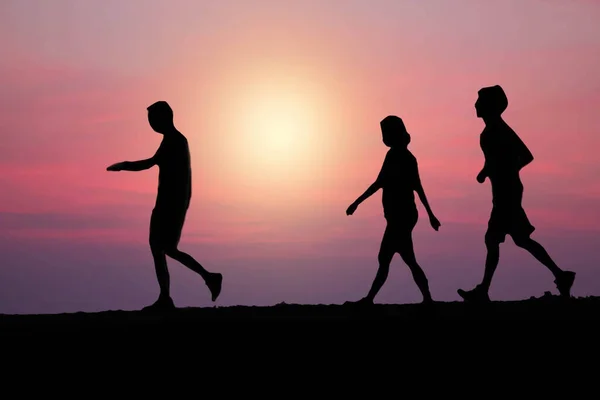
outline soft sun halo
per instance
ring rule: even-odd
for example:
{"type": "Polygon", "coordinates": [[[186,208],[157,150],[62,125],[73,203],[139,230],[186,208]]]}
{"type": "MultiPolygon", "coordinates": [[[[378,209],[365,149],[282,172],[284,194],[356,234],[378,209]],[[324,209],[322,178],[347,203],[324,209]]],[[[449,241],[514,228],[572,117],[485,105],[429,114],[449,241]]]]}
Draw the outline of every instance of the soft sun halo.
{"type": "Polygon", "coordinates": [[[284,155],[295,157],[294,148],[302,145],[302,132],[308,130],[307,115],[303,115],[303,110],[294,104],[278,102],[273,99],[259,99],[253,106],[249,108],[249,115],[247,115],[247,133],[252,137],[248,139],[253,140],[263,148],[265,152],[263,156],[271,161],[282,160],[284,155]]]}
{"type": "Polygon", "coordinates": [[[299,93],[282,88],[280,91],[257,93],[243,105],[243,112],[238,120],[241,145],[246,163],[247,173],[254,172],[264,177],[276,177],[283,174],[291,178],[296,177],[300,178],[310,165],[319,144],[315,139],[319,124],[315,107],[310,98],[299,93]]]}

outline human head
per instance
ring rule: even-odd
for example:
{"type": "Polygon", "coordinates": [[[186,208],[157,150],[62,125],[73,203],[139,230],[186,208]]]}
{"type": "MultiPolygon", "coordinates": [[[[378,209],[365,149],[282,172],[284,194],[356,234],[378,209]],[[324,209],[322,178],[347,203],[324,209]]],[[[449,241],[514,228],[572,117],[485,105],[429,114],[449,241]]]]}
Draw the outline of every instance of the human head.
{"type": "Polygon", "coordinates": [[[494,85],[496,86],[484,87],[478,91],[478,98],[475,104],[476,111],[479,118],[500,117],[501,115],[506,109],[508,105],[508,100],[506,94],[500,85],[494,85]]]}
{"type": "Polygon", "coordinates": [[[169,104],[165,101],[158,101],[147,107],[148,115],[148,120],[150,125],[154,131],[164,134],[165,132],[173,127],[173,112],[169,104]]]}
{"type": "Polygon", "coordinates": [[[410,142],[410,135],[407,131],[403,122],[401,118],[393,115],[389,115],[380,122],[380,125],[382,133],[382,138],[385,145],[389,147],[406,147],[410,142]]]}

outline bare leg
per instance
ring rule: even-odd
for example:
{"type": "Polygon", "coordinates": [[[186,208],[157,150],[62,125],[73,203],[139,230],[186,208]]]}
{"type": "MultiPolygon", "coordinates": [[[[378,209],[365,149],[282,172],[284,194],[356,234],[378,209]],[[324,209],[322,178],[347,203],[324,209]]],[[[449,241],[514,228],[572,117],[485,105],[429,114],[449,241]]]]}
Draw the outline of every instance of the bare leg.
{"type": "Polygon", "coordinates": [[[160,211],[155,208],[152,213],[150,222],[149,243],[154,261],[156,274],[160,289],[160,295],[159,300],[162,298],[170,298],[170,276],[168,271],[165,253],[165,247],[162,232],[163,228],[161,223],[164,219],[160,211]]]}
{"type": "Polygon", "coordinates": [[[565,271],[559,268],[549,255],[542,245],[528,237],[526,238],[513,238],[516,245],[526,250],[536,258],[541,263],[548,268],[555,278],[555,282],[560,294],[565,297],[571,297],[570,291],[575,279],[575,273],[571,271],[565,271]]]}
{"type": "Polygon", "coordinates": [[[485,303],[490,301],[489,294],[488,294],[495,271],[499,262],[499,253],[500,241],[495,238],[490,234],[486,234],[485,241],[487,251],[484,275],[482,282],[473,289],[469,291],[466,291],[462,289],[458,289],[458,293],[465,301],[474,302],[483,302],[485,303]]]}
{"type": "Polygon", "coordinates": [[[402,238],[399,251],[400,255],[411,271],[414,280],[421,292],[424,302],[431,302],[432,298],[429,287],[427,278],[424,272],[416,260],[412,238],[410,232],[407,236],[402,238]]]}
{"type": "Polygon", "coordinates": [[[485,266],[484,276],[480,287],[487,292],[489,291],[495,271],[497,268],[499,262],[500,244],[496,241],[490,239],[486,239],[486,244],[487,252],[485,266]]]}
{"type": "Polygon", "coordinates": [[[378,256],[379,267],[374,280],[371,288],[366,298],[369,302],[373,302],[376,296],[386,281],[389,274],[389,268],[392,260],[395,253],[393,250],[384,247],[383,245],[378,256]]]}
{"type": "Polygon", "coordinates": [[[201,276],[205,281],[209,278],[211,273],[208,271],[190,255],[177,249],[171,250],[166,254],[170,257],[179,262],[191,270],[195,272],[201,276]]]}
{"type": "Polygon", "coordinates": [[[155,246],[151,248],[154,261],[156,274],[160,289],[160,297],[166,298],[170,297],[170,276],[167,265],[165,254],[163,250],[155,246]]]}
{"type": "Polygon", "coordinates": [[[154,244],[151,248],[154,261],[156,274],[160,289],[160,293],[158,299],[152,304],[142,309],[145,311],[151,311],[170,310],[176,308],[170,295],[170,278],[166,261],[165,253],[160,246],[154,244]]]}
{"type": "Polygon", "coordinates": [[[218,273],[212,273],[208,271],[190,255],[175,248],[168,251],[167,255],[179,262],[191,270],[199,274],[204,280],[212,295],[212,301],[216,300],[220,294],[222,286],[222,275],[218,273]]]}
{"type": "Polygon", "coordinates": [[[391,262],[396,252],[397,252],[396,245],[398,241],[398,230],[395,224],[388,222],[381,242],[378,258],[379,267],[371,288],[368,294],[362,301],[372,303],[387,279],[391,262]]]}
{"type": "Polygon", "coordinates": [[[385,282],[389,274],[389,268],[395,252],[394,244],[395,240],[394,235],[394,231],[390,225],[388,224],[383,236],[378,257],[379,267],[369,292],[367,296],[358,301],[348,301],[344,304],[363,305],[372,304],[375,298],[385,282]]]}
{"type": "Polygon", "coordinates": [[[526,238],[522,239],[519,238],[513,239],[516,245],[526,250],[531,254],[541,263],[549,269],[556,278],[560,277],[563,271],[558,267],[541,244],[530,238],[526,238]]]}

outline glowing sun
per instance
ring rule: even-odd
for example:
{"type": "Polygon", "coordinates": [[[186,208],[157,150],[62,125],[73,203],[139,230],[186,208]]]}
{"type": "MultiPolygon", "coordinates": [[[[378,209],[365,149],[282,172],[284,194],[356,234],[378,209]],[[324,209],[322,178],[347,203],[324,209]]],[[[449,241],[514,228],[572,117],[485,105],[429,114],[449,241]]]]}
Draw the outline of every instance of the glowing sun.
{"type": "Polygon", "coordinates": [[[289,178],[302,178],[313,169],[318,154],[322,151],[322,141],[318,140],[323,130],[326,121],[321,118],[322,100],[310,89],[310,85],[301,85],[296,82],[263,82],[259,81],[247,88],[243,96],[240,96],[238,110],[232,129],[235,133],[237,153],[246,173],[267,178],[279,178],[282,174],[289,178]]]}
{"type": "Polygon", "coordinates": [[[314,118],[308,105],[298,101],[292,101],[281,96],[272,95],[263,97],[257,97],[256,101],[249,104],[240,119],[241,131],[246,149],[251,149],[259,159],[274,166],[284,166],[300,162],[306,156],[311,144],[311,130],[314,130],[314,118]]]}

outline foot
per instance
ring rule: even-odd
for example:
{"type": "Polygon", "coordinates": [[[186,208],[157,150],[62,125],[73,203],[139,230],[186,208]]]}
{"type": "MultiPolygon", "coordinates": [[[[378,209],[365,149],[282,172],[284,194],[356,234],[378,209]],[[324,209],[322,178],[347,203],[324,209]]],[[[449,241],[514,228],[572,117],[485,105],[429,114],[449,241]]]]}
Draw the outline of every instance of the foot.
{"type": "Polygon", "coordinates": [[[156,302],[151,305],[147,306],[142,309],[142,311],[167,311],[176,309],[176,308],[173,301],[170,296],[161,296],[156,302]]]}
{"type": "Polygon", "coordinates": [[[458,294],[463,298],[465,302],[481,303],[485,303],[490,302],[489,294],[480,284],[473,289],[469,291],[465,291],[461,289],[458,289],[458,294]]]}
{"type": "Polygon", "coordinates": [[[426,305],[431,305],[435,303],[435,302],[431,297],[427,297],[422,300],[421,304],[426,305]]]}
{"type": "Polygon", "coordinates": [[[570,291],[572,286],[574,282],[576,273],[571,271],[563,271],[554,281],[561,296],[569,298],[571,297],[570,291]]]}
{"type": "Polygon", "coordinates": [[[346,301],[344,304],[344,305],[349,306],[365,306],[374,305],[373,300],[370,299],[366,297],[356,301],[346,301]]]}
{"type": "Polygon", "coordinates": [[[221,292],[222,286],[222,278],[223,280],[222,274],[218,273],[212,273],[208,279],[207,277],[206,283],[211,293],[212,300],[213,302],[217,299],[221,292]]]}

